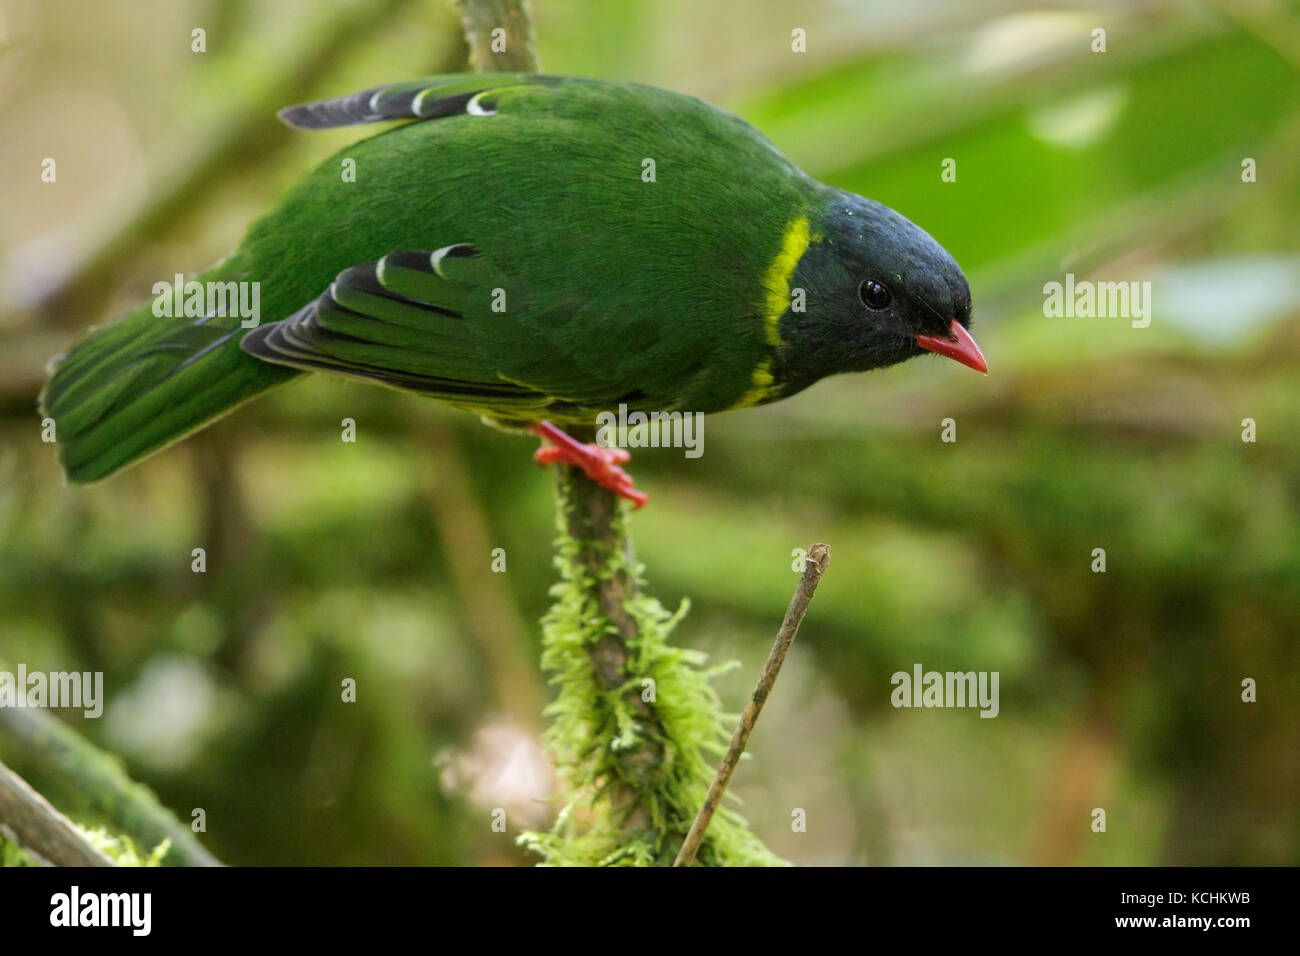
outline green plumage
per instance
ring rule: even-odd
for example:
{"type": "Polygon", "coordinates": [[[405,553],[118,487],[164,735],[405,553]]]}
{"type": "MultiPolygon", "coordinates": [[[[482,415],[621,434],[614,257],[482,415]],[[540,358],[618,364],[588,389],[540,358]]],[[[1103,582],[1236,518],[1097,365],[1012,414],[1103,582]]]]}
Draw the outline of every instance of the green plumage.
{"type": "MultiPolygon", "coordinates": [[[[804,176],[751,126],[698,100],[643,86],[495,73],[446,77],[391,86],[282,113],[291,124],[313,127],[416,118],[342,150],[287,193],[276,209],[251,227],[238,251],[199,279],[260,283],[261,326],[248,332],[237,317],[157,318],[147,305],[88,336],[61,361],[42,395],[42,408],[56,423],[61,460],[72,481],[95,481],[192,431],[303,369],[325,371],[409,389],[506,421],[584,422],[621,402],[646,410],[716,411],[781,397],[838,368],[804,367],[801,349],[783,341],[806,318],[783,311],[789,284],[805,274],[821,283],[849,282],[855,309],[857,275],[843,260],[853,241],[832,220],[847,195],[804,176]],[[791,223],[812,221],[799,248],[789,250],[791,223]],[[344,159],[355,162],[355,183],[343,177],[344,159]]],[[[936,254],[908,233],[908,263],[936,254]]],[[[947,257],[929,237],[889,210],[869,204],[903,223],[947,257]]],[[[812,301],[830,301],[833,289],[813,289],[812,301]]],[[[838,317],[825,312],[827,335],[838,317]]]]}

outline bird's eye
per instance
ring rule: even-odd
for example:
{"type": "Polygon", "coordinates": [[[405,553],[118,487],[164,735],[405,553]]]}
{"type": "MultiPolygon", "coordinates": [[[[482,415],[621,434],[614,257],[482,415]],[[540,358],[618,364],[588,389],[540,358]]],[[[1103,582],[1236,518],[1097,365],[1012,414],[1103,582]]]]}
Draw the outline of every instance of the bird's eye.
{"type": "Polygon", "coordinates": [[[881,283],[875,280],[864,280],[859,287],[859,294],[863,302],[870,308],[874,310],[882,310],[888,307],[892,299],[889,289],[881,283]]]}

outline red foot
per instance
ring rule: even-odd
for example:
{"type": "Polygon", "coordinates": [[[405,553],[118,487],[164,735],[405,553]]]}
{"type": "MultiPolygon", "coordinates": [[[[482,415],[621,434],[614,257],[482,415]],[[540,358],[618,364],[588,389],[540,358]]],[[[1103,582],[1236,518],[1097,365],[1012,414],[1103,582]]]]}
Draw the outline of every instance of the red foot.
{"type": "Polygon", "coordinates": [[[630,501],[638,508],[646,504],[649,497],[634,488],[632,478],[618,465],[627,463],[631,457],[625,449],[603,447],[597,444],[580,443],[550,422],[542,421],[530,426],[530,430],[551,445],[544,445],[535,452],[535,461],[540,465],[563,463],[580,467],[592,481],[630,501]]]}

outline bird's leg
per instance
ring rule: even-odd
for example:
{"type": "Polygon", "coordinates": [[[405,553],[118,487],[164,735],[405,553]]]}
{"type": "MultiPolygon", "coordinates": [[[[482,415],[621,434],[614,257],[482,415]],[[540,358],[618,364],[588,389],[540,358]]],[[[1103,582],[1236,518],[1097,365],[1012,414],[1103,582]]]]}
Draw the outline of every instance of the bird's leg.
{"type": "Polygon", "coordinates": [[[531,431],[546,443],[535,452],[535,461],[540,465],[562,463],[580,467],[593,482],[631,501],[637,509],[647,503],[649,497],[634,488],[631,476],[618,466],[629,462],[630,454],[622,448],[606,448],[594,443],[586,444],[579,442],[548,421],[541,421],[528,426],[531,431]]]}

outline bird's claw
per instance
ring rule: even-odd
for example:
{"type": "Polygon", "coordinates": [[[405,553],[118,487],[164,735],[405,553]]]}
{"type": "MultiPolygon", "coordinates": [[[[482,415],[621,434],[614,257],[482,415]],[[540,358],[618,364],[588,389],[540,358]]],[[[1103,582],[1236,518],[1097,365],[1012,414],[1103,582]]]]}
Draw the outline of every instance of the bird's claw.
{"type": "Polygon", "coordinates": [[[633,480],[619,465],[627,463],[631,456],[625,449],[578,442],[553,424],[544,421],[535,424],[531,429],[541,438],[552,443],[539,448],[534,455],[535,461],[542,466],[558,463],[579,467],[593,482],[630,501],[638,509],[648,502],[648,497],[634,487],[633,480]]]}

